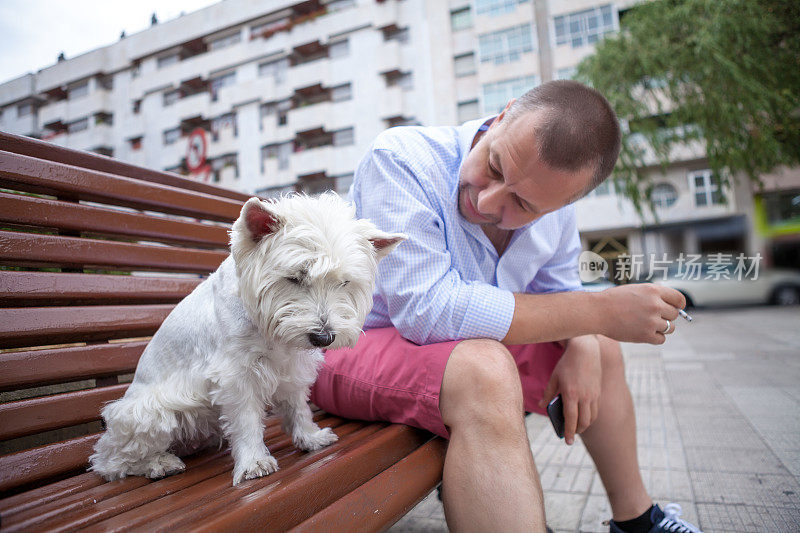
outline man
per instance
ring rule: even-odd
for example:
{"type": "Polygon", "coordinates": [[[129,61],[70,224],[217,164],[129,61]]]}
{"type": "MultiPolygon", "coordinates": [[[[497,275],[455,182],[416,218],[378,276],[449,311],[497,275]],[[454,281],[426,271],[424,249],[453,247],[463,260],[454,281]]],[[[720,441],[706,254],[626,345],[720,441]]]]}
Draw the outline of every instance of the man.
{"type": "Polygon", "coordinates": [[[351,194],[359,216],[371,219],[381,229],[410,236],[379,267],[374,305],[357,348],[329,351],[311,400],[327,411],[348,417],[399,422],[424,428],[450,439],[444,467],[443,496],[448,526],[455,531],[543,531],[544,523],[543,495],[524,426],[524,411],[542,412],[546,402],[560,392],[564,402],[567,445],[580,433],[607,490],[613,513],[612,531],[691,531],[679,518],[670,519],[648,498],[638,469],[634,412],[618,341],[663,343],[685,301],[680,292],[648,284],[624,286],[597,293],[582,292],[576,269],[580,246],[572,204],[608,177],[619,153],[619,126],[613,110],[599,93],[570,80],[543,84],[510,103],[495,118],[469,122],[458,128],[394,128],[380,134],[357,170],[351,194]]]}

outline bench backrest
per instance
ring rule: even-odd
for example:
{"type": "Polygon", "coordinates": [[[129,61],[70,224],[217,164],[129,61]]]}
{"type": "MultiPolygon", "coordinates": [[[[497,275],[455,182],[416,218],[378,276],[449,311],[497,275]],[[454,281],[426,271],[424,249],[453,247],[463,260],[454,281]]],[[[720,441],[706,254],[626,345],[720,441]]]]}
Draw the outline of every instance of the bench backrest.
{"type": "Polygon", "coordinates": [[[9,494],[81,471],[101,430],[99,411],[104,403],[122,396],[144,346],[172,308],[227,256],[228,229],[248,196],[162,172],[141,168],[106,157],[59,147],[45,142],[0,132],[0,403],[0,493],[9,494]]]}

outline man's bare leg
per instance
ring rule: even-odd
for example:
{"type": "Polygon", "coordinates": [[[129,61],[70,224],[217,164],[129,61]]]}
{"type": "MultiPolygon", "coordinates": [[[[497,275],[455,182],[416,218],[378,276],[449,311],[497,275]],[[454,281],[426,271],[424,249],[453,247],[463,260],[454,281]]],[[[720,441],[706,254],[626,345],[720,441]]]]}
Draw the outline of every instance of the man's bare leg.
{"type": "Polygon", "coordinates": [[[581,436],[585,445],[595,464],[605,487],[612,509],[614,521],[623,521],[632,519],[641,515],[652,505],[652,500],[647,493],[643,483],[638,462],[637,449],[635,412],[629,388],[625,379],[623,358],[619,344],[615,341],[598,335],[600,343],[602,364],[602,386],[597,419],[581,436]]]}
{"type": "Polygon", "coordinates": [[[512,357],[501,343],[489,340],[467,340],[458,344],[449,358],[444,375],[440,398],[440,409],[444,422],[450,430],[450,440],[444,465],[443,498],[448,527],[453,531],[543,532],[546,528],[542,491],[525,428],[521,386],[516,366],[512,357]]]}

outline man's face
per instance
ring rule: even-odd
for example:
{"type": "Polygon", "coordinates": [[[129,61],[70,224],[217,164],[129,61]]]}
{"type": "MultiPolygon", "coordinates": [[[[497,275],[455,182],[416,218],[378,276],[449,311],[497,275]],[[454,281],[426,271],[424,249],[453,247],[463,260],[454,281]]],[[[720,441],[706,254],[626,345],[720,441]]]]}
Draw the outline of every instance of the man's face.
{"type": "Polygon", "coordinates": [[[526,113],[509,124],[503,111],[469,153],[462,167],[459,179],[458,208],[461,215],[472,223],[509,230],[518,228],[566,205],[588,187],[594,171],[592,167],[575,172],[555,170],[540,161],[534,127],[541,112],[526,113]]]}

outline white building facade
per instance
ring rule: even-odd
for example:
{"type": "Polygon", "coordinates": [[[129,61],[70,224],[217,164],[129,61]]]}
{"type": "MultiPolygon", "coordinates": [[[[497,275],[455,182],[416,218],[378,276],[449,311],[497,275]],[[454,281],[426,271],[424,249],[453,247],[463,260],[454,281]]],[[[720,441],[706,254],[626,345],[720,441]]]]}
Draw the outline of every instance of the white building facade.
{"type": "MultiPolygon", "coordinates": [[[[207,165],[193,177],[244,192],[269,196],[289,190],[347,190],[357,163],[379,131],[398,124],[451,125],[499,111],[509,99],[542,82],[572,76],[577,65],[604,35],[619,30],[620,17],[640,0],[224,0],[210,7],[158,24],[109,45],[0,85],[0,130],[42,138],[66,147],[94,151],[142,166],[187,174],[188,137],[199,128],[205,132],[207,165]]],[[[746,184],[730,191],[718,191],[704,161],[701,145],[676,152],[673,166],[658,181],[659,220],[642,223],[629,203],[616,194],[609,183],[579,202],[579,225],[585,247],[612,256],[616,253],[707,253],[735,248],[754,253],[760,244],[751,230],[752,193],[746,184]]]]}

